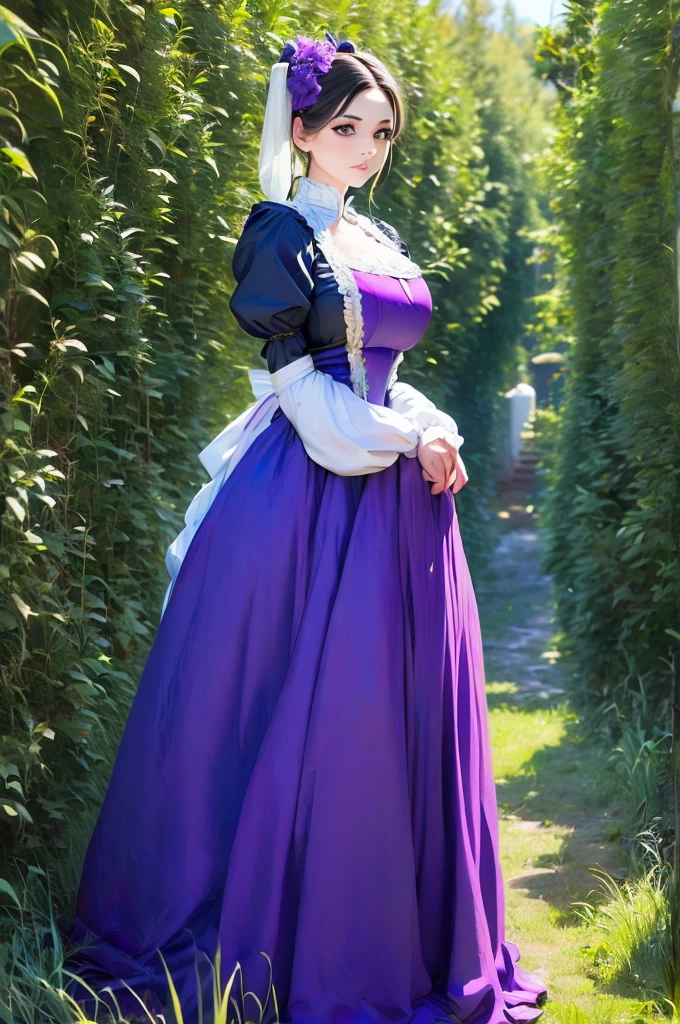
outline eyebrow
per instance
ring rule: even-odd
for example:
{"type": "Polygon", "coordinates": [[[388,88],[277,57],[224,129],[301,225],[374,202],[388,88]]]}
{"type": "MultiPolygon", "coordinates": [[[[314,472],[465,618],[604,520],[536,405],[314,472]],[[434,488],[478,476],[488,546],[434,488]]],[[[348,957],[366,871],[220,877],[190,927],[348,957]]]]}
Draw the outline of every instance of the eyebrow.
{"type": "MultiPolygon", "coordinates": [[[[354,119],[360,121],[364,119],[356,115],[344,114],[342,115],[338,115],[338,119],[342,118],[342,117],[354,119]]],[[[379,122],[379,124],[391,124],[391,118],[386,118],[379,122]]]]}

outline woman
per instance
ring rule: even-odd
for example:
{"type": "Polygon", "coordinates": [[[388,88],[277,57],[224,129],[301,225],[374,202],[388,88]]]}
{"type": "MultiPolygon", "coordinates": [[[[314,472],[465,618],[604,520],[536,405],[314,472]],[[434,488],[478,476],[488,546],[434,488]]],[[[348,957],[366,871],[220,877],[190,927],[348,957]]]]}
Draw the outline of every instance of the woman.
{"type": "Polygon", "coordinates": [[[375,57],[329,35],[322,43],[298,36],[272,68],[260,157],[260,177],[267,200],[254,204],[235,249],[232,311],[245,332],[263,340],[269,388],[200,455],[212,478],[196,497],[167,559],[172,579],[158,632],[133,703],[106,796],[86,857],[71,938],[90,945],[78,952],[77,974],[97,990],[109,984],[124,1008],[135,1009],[129,992],[167,997],[162,956],[180,993],[185,1021],[198,1021],[198,999],[211,1003],[207,962],[220,946],[223,985],[239,962],[245,987],[265,1000],[271,960],[280,1019],[307,1024],[358,1022],[431,1024],[436,1017],[476,1024],[534,1020],[547,993],[541,981],[518,967],[519,949],[504,938],[504,907],[479,621],[452,496],[466,481],[456,422],[395,376],[397,364],[426,331],[433,304],[420,270],[390,224],[353,212],[344,194],[381,170],[404,118],[395,80],[375,57]]]}

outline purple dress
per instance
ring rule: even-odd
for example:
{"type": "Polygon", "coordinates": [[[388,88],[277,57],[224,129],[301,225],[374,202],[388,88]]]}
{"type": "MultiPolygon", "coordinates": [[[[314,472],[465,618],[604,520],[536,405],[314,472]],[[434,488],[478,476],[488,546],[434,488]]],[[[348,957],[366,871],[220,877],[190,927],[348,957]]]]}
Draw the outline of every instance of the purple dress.
{"type": "MultiPolygon", "coordinates": [[[[271,958],[280,1020],[306,1024],[432,1024],[436,1018],[480,1024],[535,1020],[547,992],[542,982],[518,966],[519,950],[504,934],[504,901],[479,618],[451,490],[432,497],[417,459],[400,455],[389,468],[366,475],[339,476],[313,461],[281,408],[249,446],[217,492],[185,554],[132,705],[106,796],[85,859],[71,941],[91,943],[65,965],[98,991],[109,984],[128,1013],[139,1006],[119,979],[139,993],[157,993],[159,1010],[167,994],[160,949],[181,997],[185,1024],[198,1024],[197,993],[202,990],[204,1022],[213,1021],[209,959],[220,943],[222,986],[240,962],[244,988],[266,999],[271,958]]],[[[366,369],[372,403],[389,403],[388,382],[397,356],[420,341],[433,310],[426,281],[353,271],[362,299],[366,369]]],[[[331,339],[342,327],[342,301],[311,233],[304,241],[316,287],[306,308],[305,339],[315,367],[350,387],[347,351],[331,339]]],[[[269,275],[258,275],[259,296],[242,286],[233,310],[249,332],[266,339],[294,321],[266,321],[263,311],[287,260],[278,242],[269,275]]],[[[263,203],[258,258],[264,262],[273,229],[266,212],[284,216],[281,204],[263,203]]],[[[270,371],[291,361],[275,340],[265,345],[270,371]]],[[[307,228],[298,213],[283,217],[297,238],[307,228]]],[[[70,991],[88,1007],[85,993],[75,981],[70,991]]],[[[256,1003],[246,998],[246,1013],[258,1020],[256,1003]]],[[[293,346],[301,339],[289,330],[282,340],[293,346]]],[[[264,1018],[274,1020],[271,998],[264,1018]]]]}

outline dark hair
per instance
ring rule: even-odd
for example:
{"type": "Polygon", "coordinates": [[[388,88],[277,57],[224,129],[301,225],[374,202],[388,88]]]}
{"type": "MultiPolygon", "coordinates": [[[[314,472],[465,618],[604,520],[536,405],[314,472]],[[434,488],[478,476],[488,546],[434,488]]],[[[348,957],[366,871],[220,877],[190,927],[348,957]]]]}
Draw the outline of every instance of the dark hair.
{"type": "MultiPolygon", "coordinates": [[[[403,129],[405,122],[405,109],[399,85],[381,61],[369,52],[358,50],[353,52],[339,51],[334,55],[331,70],[317,77],[321,90],[316,101],[304,110],[293,110],[293,118],[300,116],[305,133],[314,134],[336,117],[340,117],[350,105],[355,96],[364,90],[378,86],[387,96],[391,104],[394,123],[391,142],[395,141],[403,129]]],[[[297,152],[308,167],[311,155],[296,148],[297,152]]],[[[369,205],[373,195],[373,191],[378,181],[374,179],[369,196],[369,205]]],[[[392,150],[391,145],[389,156],[391,166],[392,150]]]]}

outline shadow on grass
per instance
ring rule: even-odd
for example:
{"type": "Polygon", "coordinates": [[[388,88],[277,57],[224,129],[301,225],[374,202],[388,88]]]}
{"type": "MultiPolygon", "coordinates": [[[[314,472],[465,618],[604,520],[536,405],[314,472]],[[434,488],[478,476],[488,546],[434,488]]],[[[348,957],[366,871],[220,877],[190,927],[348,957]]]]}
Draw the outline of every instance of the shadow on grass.
{"type": "Polygon", "coordinates": [[[506,730],[518,737],[532,731],[532,747],[541,742],[540,731],[545,727],[544,743],[512,771],[497,780],[496,785],[500,817],[517,821],[521,830],[540,832],[547,829],[559,829],[562,834],[559,852],[536,855],[532,860],[532,871],[509,882],[525,890],[529,898],[542,899],[552,906],[556,926],[571,927],[580,920],[572,902],[579,900],[598,902],[604,898],[600,885],[587,866],[599,867],[618,877],[623,877],[627,861],[626,848],[628,843],[617,820],[623,820],[623,809],[611,798],[611,784],[605,774],[606,754],[584,738],[579,720],[566,703],[546,702],[544,697],[522,691],[511,683],[489,683],[487,698],[490,712],[502,712],[506,719],[506,730]],[[514,716],[519,719],[513,729],[514,716]]]}
{"type": "MultiPolygon", "coordinates": [[[[505,719],[502,726],[506,736],[515,737],[518,756],[514,768],[496,780],[499,815],[525,835],[525,840],[536,836],[536,853],[531,855],[529,870],[506,880],[507,888],[521,889],[526,898],[545,901],[550,907],[553,927],[574,930],[574,942],[582,943],[584,919],[577,903],[583,901],[595,907],[601,904],[611,905],[612,894],[589,868],[602,869],[614,878],[614,889],[626,875],[629,861],[627,849],[633,839],[624,835],[620,822],[625,821],[625,809],[612,798],[612,784],[606,773],[607,753],[583,734],[583,724],[565,702],[549,704],[543,697],[525,693],[512,683],[490,683],[487,699],[490,712],[505,719]],[[559,850],[548,853],[540,852],[540,835],[549,831],[559,833],[559,850]],[[524,743],[533,753],[521,761],[521,750],[524,743]]],[[[610,996],[638,1002],[642,993],[663,1003],[664,984],[659,965],[650,953],[658,945],[658,936],[648,936],[649,953],[631,948],[634,962],[627,966],[622,962],[618,975],[605,980],[597,966],[608,962],[612,944],[618,941],[608,928],[601,934],[595,927],[589,945],[582,946],[584,973],[595,983],[597,996],[610,996]]],[[[648,1014],[648,1006],[640,1015],[641,1022],[664,1018],[648,1014]]]]}

